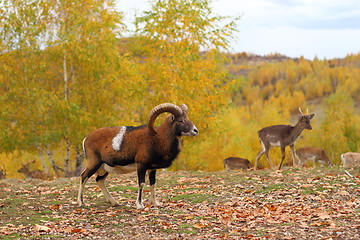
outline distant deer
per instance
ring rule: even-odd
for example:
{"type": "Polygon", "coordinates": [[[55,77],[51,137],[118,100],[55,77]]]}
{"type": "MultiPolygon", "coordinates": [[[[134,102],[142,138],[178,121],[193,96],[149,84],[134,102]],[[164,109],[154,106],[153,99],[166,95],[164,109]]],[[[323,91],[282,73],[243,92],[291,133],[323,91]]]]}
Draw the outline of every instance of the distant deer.
{"type": "Polygon", "coordinates": [[[295,166],[294,145],[295,141],[299,138],[303,130],[306,129],[311,130],[312,128],[310,124],[310,120],[314,117],[315,114],[310,114],[304,115],[299,107],[300,115],[297,123],[295,126],[287,125],[277,125],[266,127],[258,131],[258,135],[262,148],[257,154],[254,169],[257,169],[258,162],[261,156],[265,154],[270,165],[273,169],[273,165],[269,157],[269,151],[271,147],[280,147],[281,149],[282,158],[278,168],[280,171],[285,155],[285,147],[290,146],[291,151],[293,158],[293,162],[295,166]]]}
{"type": "Polygon", "coordinates": [[[250,164],[249,160],[237,157],[231,157],[224,159],[224,166],[226,170],[234,170],[239,169],[246,170],[252,167],[251,162],[250,164]]]}
{"type": "Polygon", "coordinates": [[[360,153],[354,152],[346,152],[348,153],[341,154],[341,158],[343,166],[344,167],[356,167],[360,166],[360,153]]]}
{"type": "Polygon", "coordinates": [[[322,167],[325,163],[328,166],[332,165],[325,151],[321,148],[307,146],[309,147],[306,147],[300,148],[295,151],[295,157],[297,158],[299,166],[303,167],[306,161],[313,161],[313,166],[315,169],[316,163],[320,163],[322,167]]]}
{"type": "Polygon", "coordinates": [[[6,177],[6,170],[4,169],[0,169],[0,179],[5,179],[6,177]]]}
{"type": "Polygon", "coordinates": [[[36,161],[32,161],[32,162],[26,164],[22,164],[22,166],[18,171],[19,173],[23,173],[24,174],[26,178],[33,178],[42,179],[46,179],[46,177],[43,171],[40,170],[30,171],[28,166],[36,161]]]}

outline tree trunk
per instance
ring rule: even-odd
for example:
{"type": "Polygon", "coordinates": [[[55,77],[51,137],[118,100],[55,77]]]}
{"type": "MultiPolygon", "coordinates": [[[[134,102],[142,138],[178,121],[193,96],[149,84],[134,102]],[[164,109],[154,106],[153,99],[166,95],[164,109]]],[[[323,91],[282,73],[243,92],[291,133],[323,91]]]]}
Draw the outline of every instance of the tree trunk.
{"type": "Polygon", "coordinates": [[[76,164],[75,168],[82,167],[83,163],[85,157],[83,152],[79,146],[76,146],[76,164]]]}
{"type": "Polygon", "coordinates": [[[66,102],[68,99],[69,90],[68,88],[68,84],[67,67],[67,60],[66,53],[65,51],[63,58],[63,65],[64,77],[63,75],[64,79],[64,96],[66,102]]]}
{"type": "Polygon", "coordinates": [[[38,148],[39,156],[40,160],[44,171],[47,176],[49,176],[49,171],[45,163],[44,157],[43,156],[43,152],[40,146],[38,145],[36,145],[37,150],[38,148]]]}
{"type": "Polygon", "coordinates": [[[46,150],[48,158],[55,172],[55,174],[58,178],[59,176],[59,170],[63,170],[62,169],[58,167],[55,163],[53,158],[52,153],[47,145],[45,145],[46,150]]]}
{"type": "Polygon", "coordinates": [[[73,176],[79,176],[82,170],[83,163],[85,156],[83,152],[79,146],[76,146],[76,160],[75,169],[73,173],[73,176]]]}
{"type": "Polygon", "coordinates": [[[64,169],[66,174],[69,173],[69,166],[70,156],[70,152],[71,144],[69,140],[66,140],[66,152],[64,164],[64,169]]]}

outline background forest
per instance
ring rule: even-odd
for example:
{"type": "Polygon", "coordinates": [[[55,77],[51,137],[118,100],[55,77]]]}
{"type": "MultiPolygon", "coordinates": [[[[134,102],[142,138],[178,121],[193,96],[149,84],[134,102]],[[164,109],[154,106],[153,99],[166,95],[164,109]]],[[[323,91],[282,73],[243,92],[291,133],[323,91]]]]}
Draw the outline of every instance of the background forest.
{"type": "MultiPolygon", "coordinates": [[[[30,169],[40,169],[52,176],[72,176],[80,171],[84,158],[81,147],[82,140],[92,131],[103,126],[127,126],[144,124],[151,109],[158,104],[165,102],[188,105],[190,118],[201,132],[196,138],[184,138],[185,148],[170,170],[196,170],[217,171],[223,169],[223,159],[230,156],[247,157],[252,163],[260,147],[256,131],[266,126],[278,124],[295,124],[299,113],[297,108],[308,109],[316,114],[312,121],[313,130],[303,132],[301,139],[297,141],[295,148],[311,145],[324,148],[333,164],[340,164],[340,154],[349,151],[360,151],[360,54],[349,55],[343,59],[320,60],[292,59],[280,55],[260,56],[244,53],[231,53],[229,45],[237,26],[238,18],[217,15],[213,13],[208,0],[167,0],[151,1],[152,10],[136,15],[133,32],[123,24],[122,13],[117,11],[114,0],[90,0],[78,1],[66,0],[48,1],[34,0],[30,1],[4,0],[0,13],[1,34],[0,51],[0,143],[1,169],[7,173],[7,177],[24,177],[16,171],[24,164],[31,163],[30,169]]],[[[270,151],[273,160],[279,160],[280,150],[270,151]]],[[[266,161],[261,160],[261,167],[268,167],[266,161]]],[[[289,153],[286,159],[291,166],[289,153]]]]}

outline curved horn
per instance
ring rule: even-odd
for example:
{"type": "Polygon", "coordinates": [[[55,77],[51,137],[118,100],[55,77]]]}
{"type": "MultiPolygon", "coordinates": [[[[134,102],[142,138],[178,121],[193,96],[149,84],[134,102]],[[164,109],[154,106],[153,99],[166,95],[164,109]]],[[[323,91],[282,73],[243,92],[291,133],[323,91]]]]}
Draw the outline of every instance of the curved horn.
{"type": "Polygon", "coordinates": [[[147,124],[151,132],[156,133],[154,129],[154,123],[156,119],[161,113],[168,112],[172,114],[176,117],[180,116],[184,113],[183,112],[182,108],[171,103],[163,103],[153,108],[148,117],[147,124]]]}

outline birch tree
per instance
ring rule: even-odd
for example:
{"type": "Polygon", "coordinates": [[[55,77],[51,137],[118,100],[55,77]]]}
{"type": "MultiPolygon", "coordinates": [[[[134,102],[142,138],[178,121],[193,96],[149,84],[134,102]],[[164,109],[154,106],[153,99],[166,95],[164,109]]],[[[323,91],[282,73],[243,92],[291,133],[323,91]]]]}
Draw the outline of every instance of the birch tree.
{"type": "MultiPolygon", "coordinates": [[[[1,56],[0,81],[4,82],[4,88],[0,89],[5,93],[0,98],[5,110],[1,114],[1,125],[5,129],[0,136],[6,142],[1,147],[3,151],[12,151],[18,149],[37,152],[42,156],[46,154],[55,172],[62,168],[66,173],[74,169],[70,165],[74,162],[71,156],[83,157],[79,152],[79,146],[88,131],[106,123],[110,123],[113,118],[110,113],[114,103],[110,89],[111,83],[117,74],[119,66],[119,58],[117,48],[119,33],[123,30],[121,22],[121,15],[115,10],[114,1],[109,0],[97,1],[93,0],[73,1],[66,0],[48,1],[32,0],[34,1],[4,1],[4,8],[0,12],[3,29],[1,33],[1,56]],[[61,149],[65,144],[64,161],[60,162],[53,159],[52,149],[61,149]],[[76,154],[70,152],[78,149],[76,154]]],[[[79,165],[83,162],[77,158],[76,164],[79,165]]],[[[45,162],[43,166],[46,169],[45,162]]]]}
{"type": "MultiPolygon", "coordinates": [[[[134,54],[139,56],[138,62],[143,73],[142,79],[148,90],[148,94],[144,96],[144,101],[155,105],[162,102],[187,103],[191,112],[191,116],[199,128],[206,132],[207,123],[212,120],[219,108],[227,103],[228,99],[225,93],[231,81],[227,77],[229,76],[220,67],[221,56],[219,51],[229,49],[229,43],[233,39],[236,28],[237,18],[222,16],[213,13],[209,1],[203,0],[157,0],[151,2],[151,10],[144,13],[136,18],[136,39],[137,43],[134,54]]],[[[174,167],[185,166],[187,162],[177,161],[174,167]]],[[[189,158],[185,151],[184,155],[189,158]]],[[[146,111],[151,110],[147,107],[146,111]]]]}

